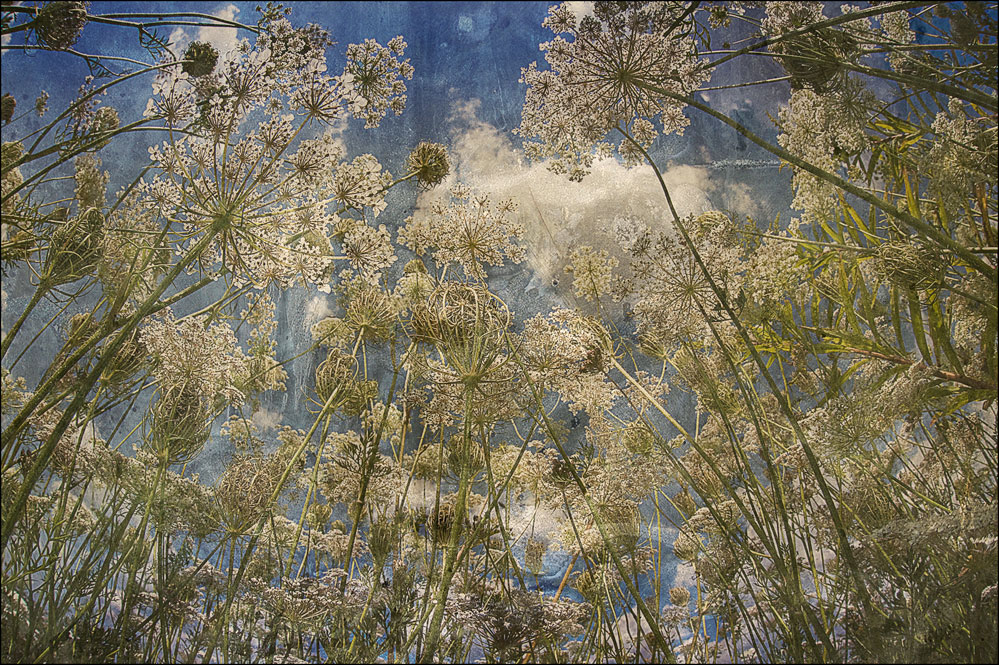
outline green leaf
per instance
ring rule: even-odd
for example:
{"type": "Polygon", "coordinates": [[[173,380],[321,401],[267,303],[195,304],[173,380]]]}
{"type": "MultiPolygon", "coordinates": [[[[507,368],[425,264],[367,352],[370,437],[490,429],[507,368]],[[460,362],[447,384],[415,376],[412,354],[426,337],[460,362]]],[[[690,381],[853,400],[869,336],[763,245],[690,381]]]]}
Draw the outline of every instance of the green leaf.
{"type": "Polygon", "coordinates": [[[920,213],[917,199],[914,191],[910,184],[907,170],[903,168],[902,177],[904,185],[907,202],[910,214],[914,217],[920,218],[920,213]]]}
{"type": "Polygon", "coordinates": [[[923,361],[930,365],[935,364],[927,343],[921,310],[921,304],[918,295],[914,289],[910,288],[906,290],[906,299],[910,315],[910,321],[918,348],[922,356],[923,361]]]}
{"type": "Polygon", "coordinates": [[[936,349],[943,349],[945,356],[958,373],[964,374],[963,364],[951,343],[950,327],[945,318],[942,310],[938,291],[936,289],[927,296],[927,310],[930,327],[930,332],[936,349]]]}
{"type": "Polygon", "coordinates": [[[907,353],[902,331],[901,322],[899,296],[897,287],[893,286],[890,287],[891,309],[891,313],[892,325],[895,333],[898,346],[903,353],[907,353]]]}
{"type": "Polygon", "coordinates": [[[861,331],[853,305],[854,295],[850,289],[847,279],[847,268],[840,257],[839,276],[840,296],[842,300],[842,308],[844,313],[851,328],[857,332],[861,331]]]}

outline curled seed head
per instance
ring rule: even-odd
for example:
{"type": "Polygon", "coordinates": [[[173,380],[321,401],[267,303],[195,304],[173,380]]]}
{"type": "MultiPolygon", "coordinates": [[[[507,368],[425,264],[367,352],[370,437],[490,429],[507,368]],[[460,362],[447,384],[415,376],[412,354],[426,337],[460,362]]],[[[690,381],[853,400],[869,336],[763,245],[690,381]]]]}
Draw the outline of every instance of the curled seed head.
{"type": "Polygon", "coordinates": [[[315,375],[316,381],[316,392],[324,405],[337,392],[345,394],[357,371],[357,363],[353,357],[335,349],[330,351],[328,357],[317,367],[315,375]]]}
{"type": "Polygon", "coordinates": [[[449,173],[450,169],[447,151],[442,144],[423,141],[410,154],[407,161],[407,169],[416,172],[417,179],[421,186],[429,189],[441,183],[449,173]]]}
{"type": "Polygon", "coordinates": [[[60,50],[67,50],[75,44],[82,32],[87,22],[87,11],[89,2],[57,0],[44,5],[40,10],[33,25],[36,34],[41,43],[53,49],[60,50]]]}
{"type": "Polygon", "coordinates": [[[190,44],[186,50],[183,57],[184,62],[182,66],[182,70],[189,75],[196,78],[211,74],[214,70],[218,61],[219,55],[218,51],[209,43],[200,41],[195,41],[190,44]]]}
{"type": "Polygon", "coordinates": [[[209,438],[210,430],[210,418],[200,398],[194,391],[176,388],[162,392],[152,410],[152,421],[151,430],[147,438],[147,444],[156,455],[167,460],[171,463],[181,463],[189,460],[200,452],[209,438]]]}
{"type": "Polygon", "coordinates": [[[920,290],[927,289],[941,281],[946,262],[942,254],[930,248],[905,241],[896,241],[882,244],[878,248],[874,258],[875,271],[889,282],[898,286],[920,290]]]}

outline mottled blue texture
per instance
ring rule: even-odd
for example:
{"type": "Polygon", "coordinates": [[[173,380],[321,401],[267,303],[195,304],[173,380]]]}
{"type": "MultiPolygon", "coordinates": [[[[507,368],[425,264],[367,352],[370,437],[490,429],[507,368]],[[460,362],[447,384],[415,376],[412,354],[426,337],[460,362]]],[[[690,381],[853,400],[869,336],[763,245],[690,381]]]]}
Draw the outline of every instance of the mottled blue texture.
{"type": "MultiPolygon", "coordinates": [[[[330,71],[340,71],[345,46],[371,37],[383,44],[396,35],[404,35],[415,76],[408,84],[408,105],[403,117],[388,116],[378,130],[365,130],[357,120],[343,133],[349,156],[370,152],[393,174],[401,173],[407,153],[422,139],[453,144],[455,107],[474,99],[482,101],[475,116],[519,145],[511,130],[518,126],[525,87],[518,80],[521,68],[543,57],[537,45],[553,36],[541,25],[548,3],[410,3],[406,2],[344,3],[291,3],[295,25],[315,21],[328,29],[339,43],[330,50],[330,71]]],[[[789,217],[789,172],[778,173],[772,156],[726,127],[690,109],[692,123],[683,136],[661,137],[652,152],[663,169],[687,164],[707,168],[711,184],[720,189],[746,187],[764,220],[789,217]]],[[[34,131],[70,103],[88,72],[82,61],[60,53],[4,51],[2,91],[14,94],[24,110],[43,88],[52,94],[47,118],[26,117],[18,131],[34,131]]],[[[777,136],[767,114],[774,116],[789,90],[782,84],[710,92],[710,103],[772,141],[777,136]]],[[[510,303],[521,319],[562,303],[561,293],[537,281],[525,266],[507,266],[491,271],[493,288],[510,303]]],[[[264,406],[283,415],[284,423],[301,429],[311,423],[307,400],[315,367],[323,356],[317,351],[289,364],[288,392],[267,397],[264,406]]],[[[316,294],[297,288],[277,295],[279,329],[279,359],[295,355],[312,342],[304,320],[307,303],[316,294]]],[[[129,182],[148,160],[147,145],[164,137],[142,133],[117,141],[99,154],[111,176],[110,194],[129,182]]],[[[91,23],[76,46],[80,52],[143,58],[134,30],[91,23]]],[[[140,116],[150,93],[150,77],[144,76],[114,89],[103,102],[118,108],[123,124],[140,116]]],[[[783,74],[769,58],[742,58],[719,69],[709,85],[768,78],[783,74]]],[[[91,12],[102,13],[151,10],[217,12],[229,3],[94,3],[91,12]]],[[[389,207],[377,221],[396,228],[413,210],[418,191],[412,182],[390,192],[389,207]]],[[[232,453],[217,435],[188,470],[200,472],[204,482],[212,482],[232,453]]],[[[4,281],[8,297],[5,320],[28,300],[31,290],[24,273],[4,281]]],[[[681,390],[673,390],[668,407],[683,424],[693,424],[693,400],[681,390]]],[[[544,588],[556,588],[569,558],[560,555],[547,561],[550,569],[542,580],[544,588]]],[[[62,305],[48,302],[39,307],[32,331],[22,331],[17,344],[22,345],[62,305]]],[[[58,348],[57,328],[42,335],[38,358],[50,358],[58,348]]],[[[253,24],[256,19],[254,3],[238,2],[236,20],[253,24]]],[[[17,370],[31,382],[38,380],[45,364],[22,363],[17,370]]],[[[219,291],[212,291],[178,307],[179,314],[198,309],[219,291]]],[[[663,583],[671,584],[676,562],[665,563],[663,583]]],[[[386,368],[384,356],[371,355],[373,372],[386,368]]],[[[554,414],[568,425],[572,416],[564,407],[554,414]]],[[[401,251],[395,275],[410,256],[401,251]]],[[[130,66],[125,62],[108,62],[115,70],[130,66]]],[[[570,437],[577,441],[584,427],[575,427],[570,437]]],[[[565,181],[565,188],[589,186],[565,181]]],[[[714,40],[719,44],[727,37],[720,33],[714,40]]],[[[668,541],[663,550],[672,557],[668,541]]],[[[14,35],[14,45],[24,36],[14,35]]]]}

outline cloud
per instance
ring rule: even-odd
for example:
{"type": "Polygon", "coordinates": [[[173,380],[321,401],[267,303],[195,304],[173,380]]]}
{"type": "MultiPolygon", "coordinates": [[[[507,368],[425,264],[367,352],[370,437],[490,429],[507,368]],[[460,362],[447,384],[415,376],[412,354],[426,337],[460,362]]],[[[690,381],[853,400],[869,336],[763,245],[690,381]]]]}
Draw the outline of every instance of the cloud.
{"type": "Polygon", "coordinates": [[[315,324],[327,317],[332,315],[332,310],[329,305],[328,299],[324,296],[318,295],[312,297],[305,306],[305,316],[303,324],[306,330],[310,330],[315,324]]]}
{"type": "MultiPolygon", "coordinates": [[[[201,27],[198,31],[198,40],[208,42],[217,48],[223,60],[227,54],[235,50],[240,39],[240,31],[234,28],[218,27],[201,27]]],[[[231,3],[212,14],[218,18],[234,22],[240,9],[231,3]]]]}
{"type": "MultiPolygon", "coordinates": [[[[211,43],[220,53],[220,63],[228,60],[235,51],[241,38],[239,29],[227,27],[198,27],[196,38],[192,39],[189,32],[183,28],[177,26],[170,35],[170,40],[178,57],[192,41],[201,41],[211,43]]],[[[231,3],[211,14],[216,17],[224,20],[235,21],[240,11],[236,5],[231,3]]]]}
{"type": "Polygon", "coordinates": [[[282,415],[280,412],[270,410],[265,407],[262,407],[253,413],[251,422],[263,432],[277,429],[281,425],[282,415]]]}
{"type": "MultiPolygon", "coordinates": [[[[580,183],[571,182],[564,176],[551,173],[543,163],[530,163],[508,136],[490,124],[478,119],[480,100],[458,102],[451,113],[453,173],[445,184],[422,194],[417,202],[417,214],[426,213],[434,201],[446,197],[448,187],[458,180],[496,200],[511,198],[519,205],[519,221],[526,228],[524,243],[528,250],[528,265],[538,277],[533,286],[547,285],[562,276],[567,257],[572,248],[584,244],[621,254],[613,235],[614,225],[628,219],[639,219],[654,228],[669,229],[671,217],[659,183],[653,171],[646,166],[629,168],[612,158],[595,161],[591,174],[580,183]]],[[[707,192],[711,189],[708,169],[679,165],[662,174],[680,216],[699,213],[714,208],[707,192]]]]}
{"type": "Polygon", "coordinates": [[[577,22],[586,16],[591,16],[594,12],[595,1],[586,1],[572,0],[565,3],[570,11],[574,16],[577,22]]]}

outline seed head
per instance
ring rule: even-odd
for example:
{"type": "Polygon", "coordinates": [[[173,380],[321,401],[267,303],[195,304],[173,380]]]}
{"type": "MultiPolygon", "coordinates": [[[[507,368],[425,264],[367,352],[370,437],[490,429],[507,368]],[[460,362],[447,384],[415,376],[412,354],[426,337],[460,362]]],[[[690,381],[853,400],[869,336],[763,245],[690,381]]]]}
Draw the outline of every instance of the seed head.
{"type": "Polygon", "coordinates": [[[34,22],[34,30],[41,43],[53,49],[60,50],[67,50],[75,44],[87,23],[88,2],[58,0],[47,4],[41,8],[34,22]]]}
{"type": "Polygon", "coordinates": [[[44,278],[52,287],[78,280],[92,272],[97,263],[104,230],[104,216],[95,209],[91,209],[71,222],[60,226],[53,233],[44,278]]]}
{"type": "Polygon", "coordinates": [[[905,241],[887,242],[879,246],[874,259],[875,271],[888,281],[901,287],[922,290],[939,283],[942,278],[946,262],[940,252],[927,247],[905,241]]]}
{"type": "Polygon", "coordinates": [[[440,184],[447,176],[450,170],[447,152],[442,144],[423,141],[410,154],[407,163],[407,168],[411,171],[415,171],[417,179],[421,186],[428,189],[440,184]]]}
{"type": "Polygon", "coordinates": [[[184,61],[182,68],[183,72],[193,77],[197,78],[211,74],[214,70],[218,60],[219,54],[217,50],[210,44],[206,42],[196,41],[190,44],[186,50],[183,57],[184,61]]]}

